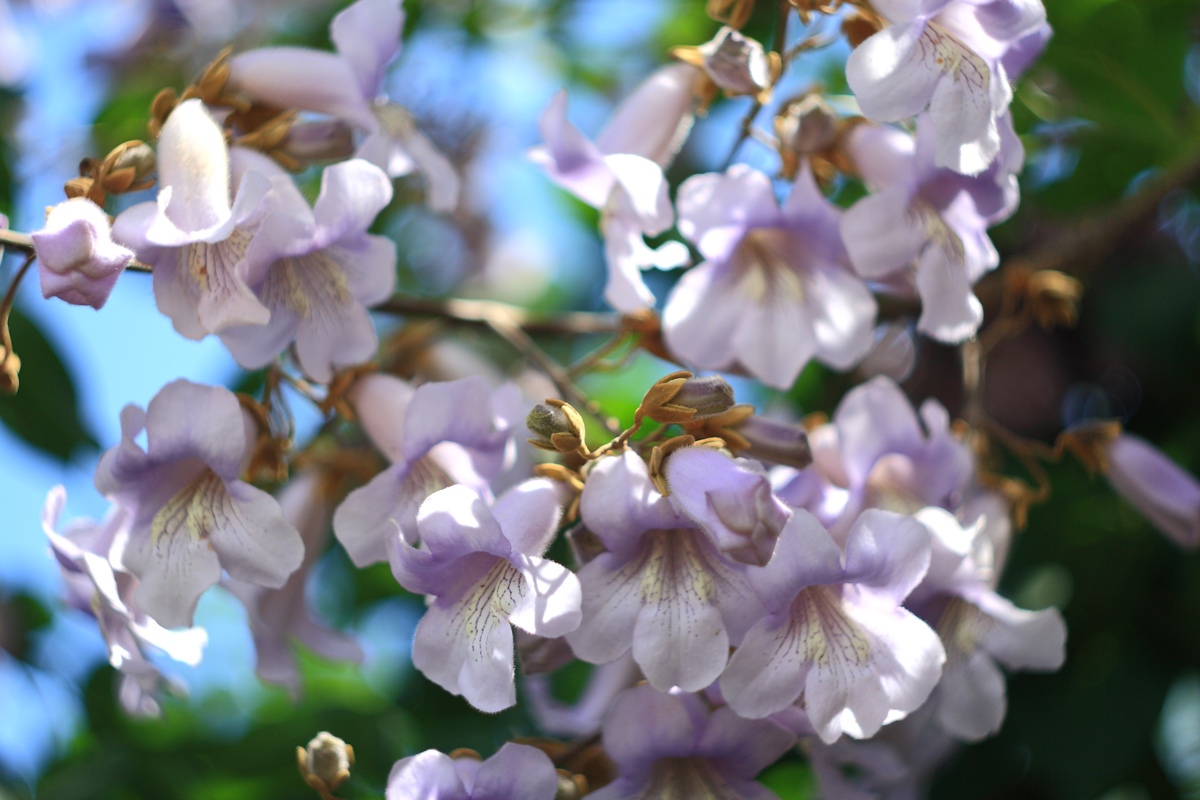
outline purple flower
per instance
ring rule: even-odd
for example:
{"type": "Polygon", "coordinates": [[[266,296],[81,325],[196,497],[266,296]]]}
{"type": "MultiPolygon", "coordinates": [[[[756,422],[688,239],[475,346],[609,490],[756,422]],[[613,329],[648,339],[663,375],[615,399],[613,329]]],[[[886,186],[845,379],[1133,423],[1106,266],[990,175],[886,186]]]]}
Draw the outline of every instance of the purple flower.
{"type": "Polygon", "coordinates": [[[981,517],[967,530],[951,514],[942,509],[930,507],[914,515],[933,535],[933,556],[928,574],[907,605],[936,628],[948,654],[943,676],[930,702],[935,709],[935,721],[947,734],[962,740],[977,741],[999,730],[1006,711],[1005,680],[996,661],[1012,669],[1055,671],[1063,664],[1066,632],[1064,621],[1056,608],[1033,612],[1020,609],[990,589],[994,576],[992,542],[985,532],[986,518],[981,517]]]}
{"type": "Polygon", "coordinates": [[[389,776],[385,794],[386,800],[554,800],[558,789],[558,777],[553,764],[545,753],[533,747],[509,742],[502,746],[492,757],[482,762],[468,756],[453,758],[433,749],[398,761],[393,767],[389,776]]]}
{"type": "Polygon", "coordinates": [[[436,210],[447,211],[458,205],[459,181],[451,164],[417,128],[409,112],[381,96],[387,66],[399,52],[405,15],[398,0],[359,0],[335,16],[329,30],[337,54],[295,47],[274,47],[252,50],[235,56],[229,61],[231,86],[257,100],[281,108],[314,111],[341,119],[368,133],[356,155],[385,170],[392,178],[419,170],[427,181],[429,205],[436,210]]]}
{"type": "Polygon", "coordinates": [[[657,71],[624,100],[605,129],[591,142],[566,119],[567,97],[565,89],[554,96],[541,118],[540,129],[546,145],[531,149],[529,155],[555,183],[602,213],[601,223],[609,272],[604,297],[616,310],[626,313],[653,306],[655,299],[641,277],[641,270],[650,266],[667,269],[685,264],[689,254],[679,242],[669,242],[654,250],[646,245],[642,234],[656,235],[671,227],[674,217],[662,171],[678,151],[692,123],[693,88],[700,72],[687,64],[673,64],[657,71]]]}
{"type": "Polygon", "coordinates": [[[912,513],[926,506],[955,507],[974,474],[974,460],[967,446],[951,433],[948,412],[932,398],[921,405],[919,418],[901,388],[891,379],[880,375],[848,392],[835,411],[832,422],[809,432],[809,441],[813,451],[814,465],[802,471],[780,470],[773,474],[780,497],[794,506],[803,507],[815,514],[840,542],[862,509],[873,507],[912,513]]]}
{"type": "Polygon", "coordinates": [[[492,392],[484,378],[472,377],[450,382],[427,383],[414,390],[399,379],[385,375],[370,375],[360,378],[348,397],[370,438],[392,464],[368,483],[352,492],[336,510],[333,522],[335,534],[357,567],[388,559],[389,548],[401,540],[416,543],[416,514],[421,504],[430,494],[455,484],[462,484],[486,495],[489,481],[514,459],[513,419],[507,415],[513,404],[511,386],[492,392]]]}
{"type": "Polygon", "coordinates": [[[230,203],[230,156],[220,127],[199,99],[188,99],[176,107],[164,123],[157,147],[159,190],[157,201],[135,205],[122,213],[114,223],[113,237],[135,249],[140,260],[152,265],[155,298],[160,311],[170,317],[178,333],[193,340],[238,325],[263,325],[269,320],[270,311],[256,298],[245,280],[243,260],[248,246],[270,204],[271,180],[259,171],[263,159],[254,161],[252,170],[235,160],[234,172],[242,178],[235,198],[230,203]]]}
{"type": "Polygon", "coordinates": [[[776,541],[790,514],[788,507],[773,494],[769,480],[758,464],[745,459],[733,459],[718,451],[702,447],[687,447],[672,453],[665,462],[665,472],[673,503],[710,535],[720,551],[739,562],[759,566],[766,564],[774,550],[776,541]]]}
{"type": "Polygon", "coordinates": [[[49,212],[45,227],[31,235],[37,255],[43,298],[58,297],[71,304],[88,305],[98,309],[103,306],[122,271],[135,256],[132,251],[114,242],[108,217],[96,204],[85,198],[73,198],[57,205],[49,212]]]}
{"type": "Polygon", "coordinates": [[[1123,433],[1108,443],[1106,450],[1108,464],[1107,477],[1114,489],[1174,542],[1184,548],[1193,549],[1200,545],[1200,483],[1167,456],[1140,437],[1123,433]]]}
{"type": "Polygon", "coordinates": [[[422,546],[419,550],[401,541],[391,554],[392,570],[398,582],[408,590],[429,595],[432,602],[416,629],[412,650],[413,664],[434,682],[486,712],[495,712],[516,704],[512,625],[539,636],[556,638],[576,629],[580,620],[580,584],[575,575],[561,565],[541,557],[556,532],[561,513],[561,499],[556,485],[546,479],[525,481],[499,498],[491,509],[480,496],[465,486],[453,486],[432,494],[421,506],[416,523],[422,546]]]}
{"type": "Polygon", "coordinates": [[[611,662],[629,651],[652,685],[663,691],[675,686],[691,691],[702,689],[718,678],[727,663],[729,649],[764,612],[751,587],[747,567],[724,557],[707,534],[655,489],[645,465],[637,455],[627,452],[618,457],[606,457],[592,469],[580,499],[584,526],[599,538],[607,549],[578,570],[583,590],[583,619],[579,629],[567,637],[578,658],[597,664],[611,662]]]}
{"type": "Polygon", "coordinates": [[[855,128],[848,147],[858,171],[875,192],[857,201],[842,217],[841,230],[853,267],[866,279],[885,282],[898,291],[911,292],[914,287],[923,304],[918,330],[943,342],[956,343],[972,336],[982,321],[982,308],[971,288],[983,275],[997,266],[1000,259],[985,230],[1009,217],[1019,204],[1017,177],[1025,155],[1007,114],[1001,118],[999,158],[977,177],[968,178],[934,163],[934,134],[932,117],[923,114],[918,120],[916,138],[896,129],[864,125],[855,128]]]}
{"type": "Polygon", "coordinates": [[[756,775],[783,755],[796,741],[796,737],[784,727],[770,720],[748,720],[737,716],[729,706],[710,711],[698,696],[677,692],[661,693],[646,685],[628,690],[617,698],[603,726],[604,750],[619,768],[618,780],[588,795],[592,800],[654,800],[677,797],[692,800],[771,800],[777,796],[754,781],[756,775]]]}
{"type": "Polygon", "coordinates": [[[1001,149],[1001,135],[997,120],[1007,112],[1012,95],[1003,59],[1008,47],[1045,28],[1045,12],[1040,0],[994,0],[984,3],[968,0],[879,0],[874,7],[893,24],[870,37],[851,53],[846,66],[847,79],[865,116],[878,122],[898,122],[917,115],[928,107],[936,135],[936,164],[972,176],[985,170],[1001,149]]]}
{"type": "Polygon", "coordinates": [[[288,179],[276,183],[283,207],[269,215],[245,253],[244,273],[257,298],[271,312],[268,324],[233,327],[221,331],[221,339],[240,364],[249,370],[263,367],[294,340],[299,365],[313,380],[328,384],[335,370],[363,363],[374,355],[379,341],[366,307],[381,302],[391,295],[395,284],[396,246],[389,239],[365,233],[379,212],[392,198],[392,185],[381,169],[359,158],[327,168],[323,174],[320,194],[312,210],[288,179]]]}
{"type": "Polygon", "coordinates": [[[315,470],[294,475],[278,496],[284,518],[298,529],[305,547],[304,561],[279,589],[270,589],[230,579],[223,583],[245,606],[257,656],[256,672],[262,680],[288,687],[294,695],[299,689],[299,677],[290,642],[294,639],[315,653],[333,660],[360,662],[363,652],[350,637],[330,629],[312,618],[305,595],[305,588],[312,569],[324,553],[332,512],[330,477],[315,470]]]}
{"type": "Polygon", "coordinates": [[[129,532],[122,554],[113,559],[140,579],[134,597],[139,608],[166,627],[190,626],[199,596],[220,578],[223,568],[234,579],[278,589],[301,564],[305,548],[297,530],[284,518],[278,502],[268,494],[238,479],[241,465],[253,438],[246,432],[249,425],[234,395],[224,388],[199,385],[180,378],[161,389],[145,410],[130,404],[121,412],[122,442],[103,454],[95,474],[96,489],[130,513],[129,532]],[[144,430],[147,443],[145,450],[135,441],[144,430]]]}
{"type": "Polygon", "coordinates": [[[564,704],[552,696],[552,685],[548,675],[526,674],[522,682],[531,715],[541,730],[551,735],[578,738],[589,736],[600,731],[604,717],[616,697],[623,691],[632,687],[642,680],[641,673],[631,656],[627,655],[592,670],[586,686],[575,704],[564,704]]]}
{"type": "Polygon", "coordinates": [[[702,369],[726,369],[738,364],[771,387],[788,388],[813,356],[838,369],[850,369],[871,347],[876,304],[862,280],[850,270],[837,228],[840,211],[822,196],[807,166],[803,169],[786,204],[780,209],[769,177],[740,163],[726,172],[695,176],[685,181],[678,192],[679,229],[700,251],[707,261],[688,271],[672,290],[663,312],[663,328],[667,347],[688,362],[702,369]]]}
{"type": "Polygon", "coordinates": [[[106,644],[109,663],[122,675],[118,696],[127,712],[144,716],[158,716],[161,712],[159,701],[164,692],[183,693],[183,688],[161,674],[146,656],[148,652],[160,651],[179,661],[194,666],[200,662],[208,634],[201,628],[174,631],[166,630],[138,610],[133,598],[138,580],[128,573],[114,569],[107,556],[115,542],[127,534],[129,514],[116,506],[101,524],[90,520],[73,520],[60,534],[56,530],[66,497],[64,488],[57,485],[48,493],[43,511],[42,526],[62,570],[68,604],[94,617],[106,644]]]}
{"type": "Polygon", "coordinates": [[[936,633],[900,605],[927,572],[930,555],[929,534],[921,524],[908,517],[877,510],[864,511],[849,533],[844,556],[814,516],[797,509],[784,529],[770,564],[754,570],[752,584],[770,613],[749,630],[720,679],[721,693],[738,715],[757,719],[782,710],[802,696],[805,713],[822,740],[831,743],[844,733],[857,738],[871,738],[885,723],[902,718],[922,704],[938,682],[946,655],[936,633]]]}

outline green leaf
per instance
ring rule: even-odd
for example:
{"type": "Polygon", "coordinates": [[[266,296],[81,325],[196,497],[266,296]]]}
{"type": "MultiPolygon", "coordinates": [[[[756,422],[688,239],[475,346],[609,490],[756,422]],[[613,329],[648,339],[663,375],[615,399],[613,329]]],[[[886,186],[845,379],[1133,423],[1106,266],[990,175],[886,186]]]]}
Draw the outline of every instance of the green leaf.
{"type": "Polygon", "coordinates": [[[8,321],[14,351],[21,361],[19,376],[19,390],[16,395],[0,397],[0,419],[13,432],[31,445],[65,462],[80,448],[97,448],[98,444],[81,419],[73,380],[53,347],[32,320],[14,308],[8,321]]]}

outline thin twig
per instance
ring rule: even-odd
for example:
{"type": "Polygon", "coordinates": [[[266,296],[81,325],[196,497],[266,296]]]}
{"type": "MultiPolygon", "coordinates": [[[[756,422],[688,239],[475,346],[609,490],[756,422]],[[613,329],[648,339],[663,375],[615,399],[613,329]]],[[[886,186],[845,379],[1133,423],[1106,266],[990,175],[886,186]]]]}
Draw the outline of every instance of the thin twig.
{"type": "Polygon", "coordinates": [[[609,433],[615,435],[620,432],[619,421],[603,413],[598,403],[588,398],[573,382],[566,369],[544,352],[502,304],[487,304],[484,309],[486,324],[548,376],[569,403],[586,411],[598,419],[609,433]]]}
{"type": "MultiPolygon", "coordinates": [[[[741,146],[752,134],[754,120],[763,107],[762,101],[756,97],[751,106],[741,120],[738,136],[730,150],[720,171],[725,171],[731,166],[741,146]]],[[[778,0],[778,15],[771,50],[782,55],[783,48],[786,43],[786,33],[789,16],[791,12],[791,5],[785,0],[778,0]]],[[[781,69],[780,75],[784,74],[781,69]]]]}
{"type": "Polygon", "coordinates": [[[591,333],[615,333],[621,329],[622,321],[620,315],[600,312],[571,311],[552,313],[537,312],[497,301],[456,298],[432,299],[397,295],[374,309],[382,312],[413,316],[439,317],[466,324],[490,327],[498,312],[527,332],[534,333],[582,334],[591,333]]]}

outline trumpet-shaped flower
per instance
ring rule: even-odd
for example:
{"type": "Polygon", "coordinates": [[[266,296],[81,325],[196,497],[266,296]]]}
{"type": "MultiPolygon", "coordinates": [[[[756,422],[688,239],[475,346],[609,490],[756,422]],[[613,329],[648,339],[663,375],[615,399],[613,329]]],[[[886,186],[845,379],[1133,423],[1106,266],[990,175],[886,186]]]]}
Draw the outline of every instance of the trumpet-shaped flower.
{"type": "Polygon", "coordinates": [[[982,322],[983,310],[971,287],[999,263],[999,257],[985,231],[1013,214],[1020,200],[1016,176],[1025,155],[1007,114],[1000,121],[1001,146],[998,158],[980,175],[969,178],[935,164],[933,120],[927,115],[920,116],[915,139],[900,130],[861,125],[851,135],[849,149],[857,169],[874,192],[858,201],[842,216],[841,231],[853,266],[862,277],[887,284],[900,291],[916,291],[923,303],[918,330],[943,342],[956,343],[973,335],[982,322]]]}
{"type": "Polygon", "coordinates": [[[164,125],[156,148],[160,191],[156,202],[141,203],[126,210],[114,221],[113,237],[134,249],[140,260],[153,266],[154,293],[159,310],[171,318],[177,332],[193,340],[238,325],[263,325],[270,319],[270,311],[256,298],[246,282],[243,263],[248,246],[271,203],[271,178],[234,160],[234,172],[241,176],[236,196],[230,201],[231,159],[220,127],[199,99],[188,99],[175,108],[164,125]]]}
{"type": "Polygon", "coordinates": [[[923,404],[918,415],[899,386],[890,378],[879,376],[849,391],[836,409],[831,422],[809,433],[815,463],[804,471],[780,470],[774,474],[779,495],[793,506],[806,508],[820,519],[840,543],[862,510],[873,507],[910,514],[926,506],[956,507],[974,472],[974,461],[967,446],[951,433],[947,411],[933,398],[923,404]]]}
{"type": "Polygon", "coordinates": [[[432,494],[421,506],[416,521],[421,550],[402,542],[391,553],[392,570],[398,582],[408,590],[431,596],[430,605],[417,627],[412,650],[413,664],[434,682],[486,712],[495,712],[516,704],[512,625],[539,636],[556,638],[576,629],[580,620],[580,584],[575,575],[561,565],[541,557],[556,531],[561,513],[559,489],[548,480],[536,479],[517,485],[489,507],[481,497],[466,486],[452,486],[432,494]]]}
{"type": "Polygon", "coordinates": [[[513,412],[520,402],[511,386],[492,392],[482,377],[472,377],[450,382],[427,383],[414,390],[399,379],[384,375],[370,375],[360,378],[348,397],[370,438],[392,464],[368,483],[352,492],[335,512],[333,522],[335,534],[357,567],[388,559],[389,549],[401,539],[415,544],[417,510],[430,494],[455,484],[464,484],[482,495],[488,493],[488,482],[514,459],[513,424],[520,414],[513,412]]]}
{"type": "Polygon", "coordinates": [[[655,250],[646,245],[642,234],[655,235],[669,228],[675,220],[662,170],[676,154],[692,123],[693,87],[700,72],[687,64],[675,64],[662,68],[637,88],[619,107],[607,127],[591,142],[566,119],[567,97],[565,89],[556,94],[541,117],[540,129],[546,145],[530,150],[530,158],[543,167],[554,182],[603,214],[601,222],[609,273],[604,297],[616,310],[628,313],[654,305],[654,297],[640,275],[645,267],[671,268],[687,263],[687,249],[677,242],[665,244],[655,250]]]}
{"type": "Polygon", "coordinates": [[[200,662],[208,634],[201,628],[174,631],[166,630],[138,610],[133,598],[138,580],[128,573],[114,569],[108,558],[111,548],[127,533],[129,514],[116,506],[100,524],[88,519],[73,520],[59,533],[56,528],[67,496],[62,486],[56,486],[48,493],[41,523],[64,576],[68,604],[94,617],[106,644],[108,661],[122,675],[118,696],[127,713],[156,717],[161,711],[159,701],[165,690],[182,691],[147,658],[149,652],[162,651],[175,660],[194,666],[200,662]]]}
{"type": "Polygon", "coordinates": [[[707,259],[687,272],[672,290],[663,312],[664,337],[669,350],[702,369],[724,369],[739,365],[764,382],[778,388],[789,388],[807,362],[814,357],[836,368],[849,370],[871,347],[876,304],[864,283],[849,267],[837,228],[840,211],[822,196],[807,165],[802,170],[785,205],[780,209],[769,177],[744,165],[735,165],[726,172],[694,176],[681,185],[677,200],[680,230],[707,259]]]}
{"type": "Polygon", "coordinates": [[[235,396],[225,388],[200,385],[181,379],[164,386],[145,409],[129,404],[121,412],[122,442],[103,454],[94,476],[98,491],[127,510],[130,516],[128,537],[116,562],[140,579],[133,597],[139,608],[166,628],[191,624],[198,597],[220,578],[223,568],[234,579],[279,589],[302,562],[304,547],[298,531],[286,520],[276,499],[237,478],[251,440],[247,433],[247,422],[235,396]],[[136,440],[144,430],[147,444],[144,450],[136,440]]]}
{"type": "Polygon", "coordinates": [[[554,800],[558,790],[558,777],[553,764],[545,753],[534,747],[510,742],[501,747],[492,757],[482,762],[468,755],[452,757],[432,749],[398,761],[391,770],[385,792],[385,800],[554,800]]]}
{"type": "Polygon", "coordinates": [[[922,705],[937,683],[946,654],[936,634],[921,620],[900,606],[928,569],[930,554],[929,533],[912,518],[878,510],[865,511],[849,533],[844,556],[814,516],[798,509],[785,526],[770,564],[754,571],[753,586],[770,612],[747,633],[720,679],[721,693],[738,715],[758,719],[782,710],[802,696],[804,711],[820,738],[828,744],[845,733],[859,739],[873,736],[883,724],[901,718],[922,705]]]}
{"type": "Polygon", "coordinates": [[[305,110],[332,115],[366,132],[367,136],[356,154],[386,171],[393,178],[418,170],[427,181],[429,206],[440,211],[452,210],[458,203],[459,181],[451,163],[417,128],[409,112],[381,96],[387,65],[398,55],[404,20],[400,0],[359,0],[335,16],[329,30],[336,54],[297,47],[268,47],[235,55],[230,61],[230,86],[257,100],[280,108],[305,110]]]}
{"type": "Polygon", "coordinates": [[[625,691],[616,700],[603,725],[604,750],[618,766],[618,779],[588,796],[597,800],[657,800],[676,797],[691,800],[771,800],[777,796],[755,781],[756,775],[784,754],[797,740],[791,731],[771,720],[750,720],[739,717],[727,706],[711,711],[698,696],[679,692],[661,693],[646,685],[625,691]]]}
{"type": "Polygon", "coordinates": [[[865,116],[878,122],[896,122],[915,116],[928,108],[936,134],[936,164],[972,176],[985,170],[1001,149],[1001,135],[997,120],[1007,112],[1012,94],[1003,58],[1009,47],[1044,29],[1045,11],[1040,0],[880,0],[874,6],[891,23],[857,47],[847,61],[846,76],[865,116]]]}
{"type": "Polygon", "coordinates": [[[701,528],[655,489],[644,462],[628,451],[620,457],[607,457],[593,468],[580,499],[583,524],[608,548],[578,570],[583,590],[583,621],[567,639],[578,657],[595,664],[609,663],[630,651],[652,686],[664,691],[675,685],[688,691],[701,690],[718,678],[727,663],[729,649],[764,612],[751,587],[747,566],[728,559],[701,528]]]}
{"type": "Polygon", "coordinates": [[[931,568],[907,605],[936,628],[948,654],[944,674],[930,702],[935,707],[935,721],[949,736],[974,742],[999,730],[1006,711],[1005,679],[996,662],[1013,669],[1055,671],[1063,664],[1066,632],[1065,623],[1056,608],[1034,611],[1021,610],[992,590],[994,548],[985,531],[986,519],[981,517],[965,530],[954,516],[943,509],[932,507],[920,510],[914,517],[931,532],[933,545],[931,568]]]}
{"type": "Polygon", "coordinates": [[[67,200],[54,207],[48,214],[45,227],[31,235],[37,255],[43,298],[58,297],[71,304],[92,306],[97,309],[103,306],[122,271],[135,258],[132,251],[114,242],[108,217],[94,202],[80,197],[67,200]]]}
{"type": "Polygon", "coordinates": [[[381,302],[391,295],[395,284],[396,246],[386,238],[365,233],[379,212],[391,200],[392,188],[387,176],[376,166],[357,158],[325,169],[319,195],[312,209],[286,177],[275,183],[282,206],[268,217],[245,253],[244,274],[256,297],[271,313],[267,324],[226,328],[220,337],[243,368],[261,369],[294,340],[297,358],[303,370],[317,382],[329,383],[334,370],[360,364],[373,356],[379,342],[366,307],[381,302]]]}

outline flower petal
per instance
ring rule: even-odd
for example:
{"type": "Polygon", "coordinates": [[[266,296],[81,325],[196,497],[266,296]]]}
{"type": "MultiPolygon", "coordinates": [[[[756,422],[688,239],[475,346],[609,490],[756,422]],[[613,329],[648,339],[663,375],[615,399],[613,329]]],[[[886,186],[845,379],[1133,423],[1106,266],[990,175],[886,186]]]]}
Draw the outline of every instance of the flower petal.
{"type": "Polygon", "coordinates": [[[508,798],[524,800],[554,800],[558,790],[559,781],[554,765],[543,751],[531,746],[508,742],[481,765],[475,775],[471,796],[482,800],[490,798],[501,800],[508,798]]]}
{"type": "Polygon", "coordinates": [[[358,0],[335,16],[330,25],[330,37],[339,54],[345,59],[356,76],[362,97],[371,99],[379,92],[387,65],[397,53],[405,17],[399,0],[358,0]]]}

